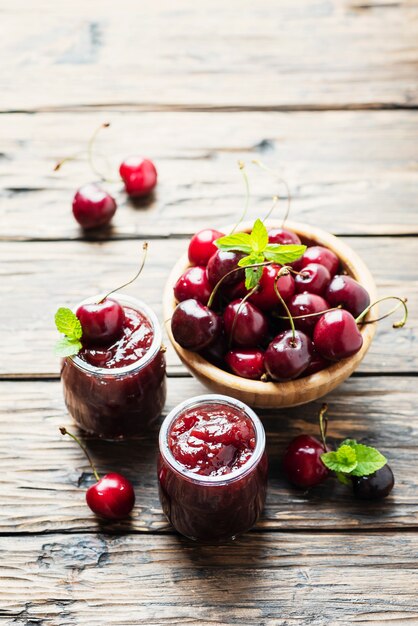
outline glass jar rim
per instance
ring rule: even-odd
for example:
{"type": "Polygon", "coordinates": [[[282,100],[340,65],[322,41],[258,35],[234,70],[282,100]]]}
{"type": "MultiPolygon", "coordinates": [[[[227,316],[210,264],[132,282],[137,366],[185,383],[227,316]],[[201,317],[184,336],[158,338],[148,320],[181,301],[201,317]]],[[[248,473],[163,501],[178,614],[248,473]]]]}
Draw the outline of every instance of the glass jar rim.
{"type": "MultiPolygon", "coordinates": [[[[151,345],[145,354],[138,360],[125,366],[114,368],[105,368],[92,365],[83,360],[77,355],[68,357],[76,367],[90,373],[98,375],[114,376],[118,376],[142,369],[145,366],[152,360],[161,348],[162,338],[162,331],[157,317],[153,310],[144,302],[133,297],[123,294],[112,294],[112,299],[117,300],[120,304],[128,306],[144,314],[152,326],[153,338],[151,345]]],[[[84,304],[98,302],[103,296],[100,294],[85,299],[79,303],[73,308],[74,314],[78,307],[84,304]]]]}
{"type": "Polygon", "coordinates": [[[265,450],[265,444],[266,440],[264,428],[259,417],[250,407],[241,401],[229,396],[218,394],[202,394],[204,395],[195,396],[184,401],[172,409],[165,418],[161,426],[159,434],[159,446],[160,452],[164,459],[174,471],[190,481],[205,485],[217,485],[228,484],[248,474],[260,460],[265,450]],[[225,404],[231,407],[240,409],[251,421],[254,427],[256,436],[256,445],[250,458],[239,468],[227,474],[216,476],[208,476],[197,474],[186,468],[174,458],[168,443],[168,435],[171,427],[175,419],[185,410],[201,405],[202,404],[225,404]]]}

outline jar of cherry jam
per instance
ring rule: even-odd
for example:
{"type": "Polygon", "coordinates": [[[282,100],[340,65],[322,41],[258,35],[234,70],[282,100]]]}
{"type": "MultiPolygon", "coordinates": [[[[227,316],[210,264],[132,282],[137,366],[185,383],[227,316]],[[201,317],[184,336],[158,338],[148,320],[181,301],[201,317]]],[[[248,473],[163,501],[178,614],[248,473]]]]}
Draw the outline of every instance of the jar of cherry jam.
{"type": "MultiPolygon", "coordinates": [[[[166,368],[164,351],[162,347],[162,333],[156,315],[145,303],[128,296],[119,295],[111,296],[123,306],[124,316],[123,335],[111,345],[94,349],[85,346],[76,356],[64,359],[61,372],[65,402],[69,412],[82,429],[108,439],[124,438],[144,433],[156,422],[164,407],[166,396],[166,368]]],[[[81,304],[97,301],[97,298],[89,298],[81,304]]]]}
{"type": "Polygon", "coordinates": [[[266,496],[268,463],[265,448],[265,431],[257,415],[244,403],[225,395],[209,394],[192,398],[182,403],[172,410],[165,419],[160,429],[158,471],[160,499],[164,513],[177,531],[191,539],[207,542],[218,542],[233,538],[249,529],[256,523],[263,508],[266,496]]]}

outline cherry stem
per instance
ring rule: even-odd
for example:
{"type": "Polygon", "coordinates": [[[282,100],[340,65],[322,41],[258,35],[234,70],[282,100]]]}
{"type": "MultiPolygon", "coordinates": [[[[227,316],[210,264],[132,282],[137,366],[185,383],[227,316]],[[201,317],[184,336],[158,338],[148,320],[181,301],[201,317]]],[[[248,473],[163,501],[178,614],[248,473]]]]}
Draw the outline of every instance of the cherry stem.
{"type": "Polygon", "coordinates": [[[233,234],[239,225],[244,219],[247,213],[249,207],[250,193],[249,183],[248,176],[245,170],[245,165],[243,161],[238,161],[238,165],[243,177],[245,185],[246,191],[246,197],[244,210],[239,220],[235,225],[229,234],[233,234]]]}
{"type": "MultiPolygon", "coordinates": [[[[385,314],[377,318],[370,320],[363,321],[363,324],[368,324],[375,323],[384,319],[388,317],[398,310],[399,308],[403,306],[403,302],[398,302],[398,304],[385,314]]],[[[406,298],[403,298],[404,302],[408,302],[406,298]]]]}
{"type": "Polygon", "coordinates": [[[103,123],[94,131],[88,143],[87,152],[88,160],[91,170],[104,182],[119,182],[119,178],[118,181],[110,179],[103,175],[103,173],[95,166],[94,159],[94,152],[93,148],[97,137],[101,130],[110,126],[110,123],[103,123]]]}
{"type": "Polygon", "coordinates": [[[231,270],[222,277],[215,286],[212,291],[207,304],[208,308],[211,308],[214,299],[218,290],[226,278],[238,271],[241,271],[248,268],[252,268],[263,267],[268,266],[273,264],[272,260],[265,262],[237,267],[231,270]]]}
{"type": "Polygon", "coordinates": [[[143,249],[143,254],[140,266],[137,272],[133,278],[127,282],[120,286],[112,290],[105,295],[98,303],[99,305],[103,302],[112,294],[126,287],[135,281],[140,275],[142,271],[145,264],[147,253],[148,247],[148,243],[144,242],[142,249],[143,249]]]}
{"type": "Polygon", "coordinates": [[[296,342],[295,327],[293,318],[287,305],[281,295],[278,289],[278,280],[284,275],[288,274],[287,268],[285,267],[280,270],[275,278],[274,283],[274,290],[277,296],[285,310],[287,314],[291,326],[292,334],[292,342],[294,346],[296,342]],[[284,273],[283,270],[287,270],[284,273]]]}
{"type": "Polygon", "coordinates": [[[274,196],[273,199],[273,203],[270,209],[262,221],[264,223],[270,216],[273,212],[279,200],[280,199],[276,196],[274,196]]]}
{"type": "Polygon", "coordinates": [[[100,477],[88,451],[86,447],[82,443],[78,437],[71,433],[64,427],[60,427],[59,429],[62,435],[67,435],[73,439],[79,446],[82,449],[86,456],[90,465],[94,475],[97,481],[100,481],[100,477]]]}
{"type": "MultiPolygon", "coordinates": [[[[303,319],[322,315],[327,312],[337,310],[342,308],[342,305],[338,305],[337,307],[330,308],[325,310],[309,314],[303,315],[293,316],[293,319],[303,319]]],[[[274,315],[278,319],[282,319],[284,320],[289,318],[286,316],[274,315]]]]}
{"type": "Polygon", "coordinates": [[[241,311],[243,306],[245,303],[257,289],[258,288],[258,284],[257,284],[245,295],[239,305],[238,309],[235,314],[228,343],[230,345],[227,347],[231,348],[232,343],[236,324],[238,316],[241,311]]]}
{"type": "Polygon", "coordinates": [[[283,228],[288,218],[290,212],[291,204],[291,194],[289,186],[286,180],[281,177],[273,170],[268,167],[262,162],[256,159],[252,160],[252,162],[269,173],[275,176],[278,181],[282,183],[285,187],[287,196],[287,208],[281,226],[283,228]]]}
{"type": "Polygon", "coordinates": [[[328,410],[328,406],[327,403],[323,403],[320,410],[318,415],[320,431],[322,441],[324,448],[325,452],[327,448],[326,445],[326,438],[328,423],[328,419],[325,415],[328,410]]]}
{"type": "MultiPolygon", "coordinates": [[[[400,303],[397,306],[384,316],[381,319],[391,314],[396,311],[399,306],[403,306],[404,310],[404,314],[402,319],[400,321],[393,323],[393,328],[399,328],[403,327],[406,323],[408,316],[408,309],[406,303],[407,302],[406,298],[402,298],[395,296],[387,296],[379,299],[370,305],[355,319],[356,323],[360,323],[363,319],[375,305],[381,302],[394,299],[400,303]]],[[[376,319],[372,321],[377,321],[376,319]]]]}

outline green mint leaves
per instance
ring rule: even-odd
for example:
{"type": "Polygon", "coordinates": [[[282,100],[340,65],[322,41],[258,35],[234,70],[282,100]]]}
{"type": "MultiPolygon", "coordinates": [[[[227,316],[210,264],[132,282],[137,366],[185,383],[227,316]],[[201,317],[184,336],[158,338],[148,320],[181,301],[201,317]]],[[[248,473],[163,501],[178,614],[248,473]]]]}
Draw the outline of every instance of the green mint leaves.
{"type": "Polygon", "coordinates": [[[339,480],[347,485],[347,474],[358,477],[370,475],[380,469],[387,463],[387,459],[375,448],[358,443],[354,440],[346,439],[339,447],[336,451],[328,452],[321,455],[321,459],[325,466],[331,470],[336,472],[339,480]]]}
{"type": "Polygon", "coordinates": [[[57,311],[55,315],[55,322],[57,330],[65,336],[56,343],[55,352],[56,356],[65,357],[76,355],[81,350],[82,346],[80,340],[82,336],[82,329],[81,324],[78,318],[70,309],[61,307],[57,311]]]}
{"type": "Polygon", "coordinates": [[[215,243],[219,249],[230,251],[238,251],[247,254],[237,263],[241,267],[245,267],[245,285],[248,290],[255,288],[258,284],[261,278],[263,271],[263,267],[252,268],[247,266],[266,262],[272,262],[282,265],[288,264],[300,258],[307,248],[303,245],[290,245],[268,244],[268,232],[263,222],[259,218],[255,222],[251,233],[235,233],[218,239],[215,243]]]}

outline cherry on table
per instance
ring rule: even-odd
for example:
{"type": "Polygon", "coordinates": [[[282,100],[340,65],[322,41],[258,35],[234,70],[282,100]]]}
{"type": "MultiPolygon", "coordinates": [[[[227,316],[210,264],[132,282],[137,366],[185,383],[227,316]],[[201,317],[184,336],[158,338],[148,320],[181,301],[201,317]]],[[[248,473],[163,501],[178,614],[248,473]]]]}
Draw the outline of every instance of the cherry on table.
{"type": "Polygon", "coordinates": [[[115,199],[97,184],[92,183],[82,186],[75,194],[72,204],[72,208],[73,214],[78,223],[85,229],[91,229],[101,227],[109,223],[116,211],[117,205],[115,199]]]}
{"type": "Polygon", "coordinates": [[[199,351],[205,349],[211,344],[220,336],[222,328],[221,318],[213,311],[193,298],[179,303],[174,311],[171,320],[171,328],[175,341],[184,348],[194,351],[199,351]]]}
{"type": "Polygon", "coordinates": [[[286,245],[300,245],[301,241],[298,235],[291,231],[281,228],[275,228],[268,231],[269,243],[275,244],[286,245]]]}
{"type": "Polygon", "coordinates": [[[359,477],[351,476],[354,496],[359,499],[366,500],[376,500],[384,498],[392,491],[394,484],[394,476],[390,466],[387,464],[375,472],[369,475],[359,477]]]}
{"type": "Polygon", "coordinates": [[[301,258],[299,265],[302,268],[309,264],[314,263],[322,265],[326,267],[332,276],[333,276],[337,273],[340,263],[338,258],[335,253],[331,250],[322,246],[309,246],[301,258]]]}
{"type": "Polygon", "coordinates": [[[354,279],[347,275],[335,275],[328,286],[324,296],[332,307],[341,305],[355,317],[359,316],[370,304],[370,297],[366,289],[354,279]]]}
{"type": "Polygon", "coordinates": [[[229,351],[226,355],[225,360],[232,372],[238,376],[249,379],[260,380],[265,371],[264,364],[264,352],[258,349],[239,349],[229,351]]]}
{"type": "Polygon", "coordinates": [[[110,345],[123,334],[125,316],[123,308],[117,301],[111,298],[106,298],[98,303],[88,303],[80,305],[76,311],[76,315],[80,322],[83,331],[82,338],[83,344],[94,345],[110,345]]]}
{"type": "Polygon", "coordinates": [[[283,459],[283,466],[284,472],[288,480],[294,485],[306,488],[314,486],[325,480],[329,476],[329,471],[322,462],[320,457],[326,450],[323,444],[317,439],[308,435],[300,435],[291,441],[285,452],[283,459]]]}
{"type": "Polygon", "coordinates": [[[124,160],[120,165],[119,172],[122,179],[124,181],[125,189],[129,196],[136,197],[142,197],[147,195],[153,190],[157,183],[157,171],[152,161],[141,157],[133,156],[124,160]]]}
{"type": "Polygon", "coordinates": [[[282,332],[273,339],[266,350],[264,359],[266,370],[273,380],[280,381],[291,380],[301,375],[304,370],[308,367],[312,357],[312,343],[309,337],[300,331],[287,330],[282,332]]]}
{"type": "Polygon", "coordinates": [[[243,279],[244,273],[244,269],[235,271],[228,276],[226,276],[230,271],[238,269],[238,262],[246,255],[243,253],[235,251],[230,251],[218,249],[210,258],[207,267],[207,273],[209,281],[214,288],[222,278],[223,280],[222,285],[223,287],[235,285],[243,279]]]}
{"type": "Polygon", "coordinates": [[[353,316],[347,311],[343,309],[339,309],[326,312],[319,319],[314,329],[313,340],[316,351],[325,358],[332,361],[338,361],[353,355],[359,351],[363,344],[363,338],[361,333],[353,316]]]}
{"type": "Polygon", "coordinates": [[[255,347],[262,342],[268,331],[268,322],[266,317],[263,312],[250,302],[237,299],[228,304],[223,315],[224,326],[226,334],[230,337],[232,344],[242,347],[249,348],[255,347]]]}
{"type": "Polygon", "coordinates": [[[310,293],[299,293],[294,295],[286,302],[290,313],[292,315],[295,327],[311,337],[314,328],[320,317],[311,314],[315,314],[323,312],[330,308],[328,302],[322,297],[318,295],[310,293]],[[304,315],[311,315],[313,317],[299,317],[304,315]]]}
{"type": "Polygon", "coordinates": [[[224,236],[224,233],[214,229],[204,229],[194,234],[190,241],[188,249],[188,257],[191,264],[201,266],[206,266],[211,257],[218,249],[214,242],[218,239],[224,236]]]}
{"type": "Polygon", "coordinates": [[[275,291],[274,285],[277,284],[277,288],[282,298],[286,301],[295,293],[295,281],[291,274],[284,275],[277,279],[277,276],[282,266],[274,264],[264,267],[257,290],[248,299],[259,308],[265,311],[281,308],[281,304],[275,291]]]}
{"type": "Polygon", "coordinates": [[[211,294],[212,288],[207,277],[206,268],[199,266],[195,266],[187,269],[180,277],[177,281],[174,287],[174,295],[177,301],[183,301],[189,299],[195,299],[205,305],[206,305],[211,294]]]}
{"type": "Polygon", "coordinates": [[[331,280],[331,274],[325,266],[317,263],[309,263],[302,268],[301,272],[295,278],[295,288],[298,293],[308,292],[309,293],[319,295],[323,295],[331,280]]]}

